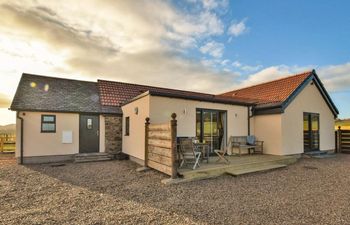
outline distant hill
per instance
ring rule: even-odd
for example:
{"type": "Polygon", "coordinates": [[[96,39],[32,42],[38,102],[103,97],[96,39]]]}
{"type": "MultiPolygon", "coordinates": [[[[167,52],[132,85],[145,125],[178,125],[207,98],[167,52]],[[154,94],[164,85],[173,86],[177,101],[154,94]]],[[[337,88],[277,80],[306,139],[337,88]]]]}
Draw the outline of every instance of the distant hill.
{"type": "Polygon", "coordinates": [[[16,125],[14,124],[11,124],[2,126],[0,124],[0,133],[11,133],[11,134],[16,132],[16,125]]]}
{"type": "Polygon", "coordinates": [[[335,121],[335,127],[337,130],[340,125],[342,129],[350,129],[350,119],[339,119],[335,121]]]}

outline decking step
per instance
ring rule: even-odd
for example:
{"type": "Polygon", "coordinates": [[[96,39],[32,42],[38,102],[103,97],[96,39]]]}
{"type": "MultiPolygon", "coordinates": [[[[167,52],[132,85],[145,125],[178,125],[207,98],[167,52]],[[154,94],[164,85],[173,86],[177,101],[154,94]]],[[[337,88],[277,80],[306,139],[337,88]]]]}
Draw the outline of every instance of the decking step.
{"type": "Polygon", "coordinates": [[[303,154],[311,156],[320,155],[324,155],[329,153],[326,151],[309,151],[311,152],[306,152],[303,154]]]}
{"type": "Polygon", "coordinates": [[[226,173],[235,176],[237,176],[250,173],[260,172],[274,169],[283,168],[287,166],[288,165],[282,164],[269,164],[267,165],[261,165],[249,167],[244,168],[240,169],[230,169],[226,170],[226,173]]]}
{"type": "Polygon", "coordinates": [[[336,154],[325,154],[321,155],[316,155],[312,156],[312,158],[316,158],[320,159],[327,158],[335,158],[336,156],[336,154]]]}
{"type": "Polygon", "coordinates": [[[113,156],[107,153],[80,153],[75,155],[75,162],[78,163],[87,162],[104,161],[112,160],[113,158],[113,156]]]}
{"type": "Polygon", "coordinates": [[[75,155],[75,157],[85,157],[100,156],[107,156],[111,155],[108,153],[100,152],[98,153],[80,153],[75,155]]]}
{"type": "Polygon", "coordinates": [[[320,159],[327,158],[332,158],[336,157],[335,153],[334,152],[324,151],[312,151],[314,152],[310,152],[304,153],[304,154],[312,158],[316,158],[320,159]]]}

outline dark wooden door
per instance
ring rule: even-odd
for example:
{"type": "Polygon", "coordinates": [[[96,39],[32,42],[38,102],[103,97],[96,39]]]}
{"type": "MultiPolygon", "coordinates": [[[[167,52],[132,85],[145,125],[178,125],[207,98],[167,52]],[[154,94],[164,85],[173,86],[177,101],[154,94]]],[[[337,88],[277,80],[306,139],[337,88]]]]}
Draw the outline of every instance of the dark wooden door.
{"type": "Polygon", "coordinates": [[[80,115],[80,119],[79,138],[79,152],[82,153],[92,153],[99,152],[99,116],[97,115],[80,115]]]}
{"type": "Polygon", "coordinates": [[[304,152],[315,151],[319,150],[320,135],[319,134],[319,114],[313,113],[304,113],[304,152]]]}

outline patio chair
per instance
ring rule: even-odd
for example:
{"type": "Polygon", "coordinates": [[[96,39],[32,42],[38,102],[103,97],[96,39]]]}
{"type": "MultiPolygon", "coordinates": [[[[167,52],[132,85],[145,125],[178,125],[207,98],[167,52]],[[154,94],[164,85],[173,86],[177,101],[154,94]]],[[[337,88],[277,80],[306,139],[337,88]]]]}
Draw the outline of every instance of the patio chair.
{"type": "Polygon", "coordinates": [[[200,151],[196,151],[194,146],[193,141],[191,138],[186,138],[188,139],[180,139],[180,152],[182,160],[180,164],[180,168],[185,164],[190,163],[194,163],[193,168],[193,170],[196,169],[197,165],[199,168],[199,161],[201,157],[201,153],[200,151]]]}
{"type": "Polygon", "coordinates": [[[219,157],[217,161],[218,162],[222,160],[226,162],[227,163],[229,163],[229,161],[225,156],[227,153],[228,149],[232,147],[232,144],[233,138],[231,135],[228,141],[226,146],[224,146],[224,139],[222,139],[221,148],[220,150],[214,150],[214,151],[218,156],[219,157]]]}

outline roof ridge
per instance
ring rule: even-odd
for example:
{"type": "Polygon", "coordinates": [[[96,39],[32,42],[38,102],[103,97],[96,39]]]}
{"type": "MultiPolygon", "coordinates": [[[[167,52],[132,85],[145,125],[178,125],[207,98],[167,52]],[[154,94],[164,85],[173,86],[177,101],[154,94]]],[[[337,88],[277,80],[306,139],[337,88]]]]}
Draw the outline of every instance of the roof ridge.
{"type": "Polygon", "coordinates": [[[80,80],[78,79],[65,78],[53,76],[48,76],[36,74],[28,73],[22,73],[22,76],[31,76],[44,78],[55,79],[63,80],[72,81],[83,82],[88,83],[92,83],[97,84],[97,82],[93,81],[80,80]]]}
{"type": "Polygon", "coordinates": [[[220,94],[218,95],[223,95],[228,93],[240,91],[246,89],[251,88],[262,85],[278,81],[285,80],[283,79],[288,79],[294,77],[304,75],[310,73],[308,74],[312,74],[314,70],[309,70],[301,73],[297,73],[292,75],[290,75],[280,78],[269,81],[264,82],[249,86],[241,88],[226,92],[220,94]]]}
{"type": "Polygon", "coordinates": [[[117,83],[127,85],[139,86],[153,88],[161,89],[166,90],[176,91],[180,91],[190,93],[200,94],[214,96],[218,96],[214,94],[212,94],[201,92],[189,91],[185,90],[172,88],[168,88],[156,86],[146,85],[131,83],[117,81],[113,81],[109,80],[98,79],[97,82],[98,84],[100,80],[101,81],[104,82],[117,83]]]}

